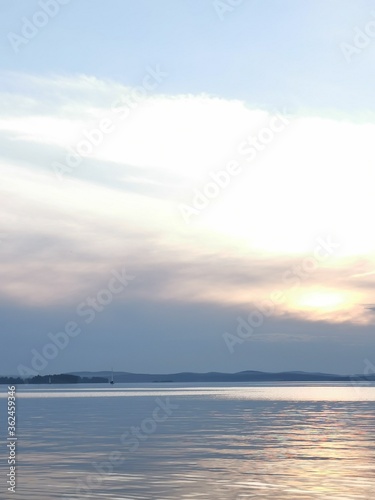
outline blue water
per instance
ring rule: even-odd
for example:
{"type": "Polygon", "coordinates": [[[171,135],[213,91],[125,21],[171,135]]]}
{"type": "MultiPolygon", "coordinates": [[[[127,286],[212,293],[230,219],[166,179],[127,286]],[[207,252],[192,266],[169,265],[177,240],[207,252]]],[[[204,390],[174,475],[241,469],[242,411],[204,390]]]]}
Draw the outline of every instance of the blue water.
{"type": "MultiPolygon", "coordinates": [[[[373,499],[375,489],[375,386],[355,387],[343,384],[260,384],[254,385],[210,384],[157,384],[145,385],[117,384],[113,387],[100,385],[62,386],[18,386],[17,407],[17,494],[7,493],[5,485],[6,463],[2,460],[0,468],[0,498],[40,500],[85,498],[114,500],[211,499],[222,500],[267,499],[293,500],[328,499],[373,499]]],[[[5,455],[6,389],[3,385],[0,395],[1,456],[5,455]]]]}

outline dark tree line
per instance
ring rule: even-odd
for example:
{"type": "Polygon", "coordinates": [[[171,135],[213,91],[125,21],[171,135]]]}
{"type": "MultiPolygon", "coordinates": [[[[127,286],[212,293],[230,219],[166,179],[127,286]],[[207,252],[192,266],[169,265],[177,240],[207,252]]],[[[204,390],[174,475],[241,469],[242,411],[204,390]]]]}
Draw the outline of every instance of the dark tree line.
{"type": "Polygon", "coordinates": [[[45,376],[38,375],[30,378],[24,379],[17,377],[0,377],[0,384],[12,385],[25,384],[68,384],[91,383],[107,383],[109,379],[102,377],[94,377],[90,378],[86,377],[80,377],[75,375],[67,374],[60,374],[56,375],[43,375],[45,376]]]}

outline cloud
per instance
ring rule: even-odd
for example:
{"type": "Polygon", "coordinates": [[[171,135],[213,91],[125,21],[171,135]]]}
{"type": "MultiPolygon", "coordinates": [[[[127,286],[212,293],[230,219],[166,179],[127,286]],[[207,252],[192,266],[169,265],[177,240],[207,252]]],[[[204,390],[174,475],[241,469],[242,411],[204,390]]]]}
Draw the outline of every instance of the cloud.
{"type": "MultiPolygon", "coordinates": [[[[311,255],[318,236],[329,233],[341,245],[337,255],[302,282],[297,294],[319,288],[325,293],[340,289],[351,297],[351,302],[330,313],[332,321],[360,320],[359,305],[366,300],[366,277],[352,274],[367,273],[374,245],[362,215],[373,210],[372,179],[374,122],[352,121],[305,115],[288,117],[291,125],[252,163],[239,156],[239,144],[265,127],[273,115],[261,109],[250,109],[244,102],[203,95],[148,95],[134,102],[133,90],[118,83],[82,75],[73,77],[18,75],[14,94],[0,93],[0,106],[5,116],[0,122],[1,169],[2,173],[0,233],[8,235],[2,247],[0,296],[22,303],[49,308],[59,303],[73,302],[97,289],[112,269],[127,266],[137,279],[129,293],[140,300],[221,304],[225,306],[255,304],[276,288],[286,289],[283,274],[311,255]],[[210,180],[209,173],[222,169],[233,159],[238,159],[243,172],[189,226],[185,224],[178,207],[180,203],[192,203],[193,193],[210,180]],[[52,167],[53,162],[65,163],[65,156],[104,118],[113,120],[114,131],[74,168],[59,179],[52,167]],[[122,119],[116,103],[128,102],[131,97],[133,106],[122,119]],[[359,266],[361,258],[369,264],[359,266]],[[351,268],[351,272],[343,275],[345,268],[351,268]]],[[[301,309],[296,306],[296,297],[292,297],[286,310],[297,316],[304,314],[311,320],[320,316],[318,311],[301,309]]],[[[7,74],[5,78],[11,81],[16,76],[7,74]]]]}
{"type": "Polygon", "coordinates": [[[267,333],[256,333],[251,337],[250,341],[269,342],[276,342],[276,343],[280,342],[284,343],[285,342],[309,342],[321,340],[319,337],[309,334],[302,332],[298,335],[299,334],[281,333],[271,333],[265,332],[267,333]]]}

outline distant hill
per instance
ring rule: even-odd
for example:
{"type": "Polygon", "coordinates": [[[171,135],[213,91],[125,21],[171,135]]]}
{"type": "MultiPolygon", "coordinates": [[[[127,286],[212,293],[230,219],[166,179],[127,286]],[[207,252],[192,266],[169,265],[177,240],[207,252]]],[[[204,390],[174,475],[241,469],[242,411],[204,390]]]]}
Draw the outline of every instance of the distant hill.
{"type": "MultiPolygon", "coordinates": [[[[141,374],[125,372],[114,372],[115,382],[122,383],[136,383],[171,382],[181,383],[186,382],[263,382],[292,381],[296,382],[319,381],[335,381],[339,382],[352,381],[375,381],[375,374],[366,377],[362,375],[342,375],[319,373],[314,373],[297,371],[273,373],[249,370],[235,373],[229,373],[213,372],[203,373],[185,372],[170,374],[141,374]]],[[[74,372],[74,374],[83,377],[102,377],[107,379],[112,373],[108,371],[103,371],[99,372],[74,372]]]]}
{"type": "MultiPolygon", "coordinates": [[[[115,372],[114,379],[116,383],[160,383],[223,382],[317,382],[358,382],[375,381],[375,373],[368,376],[360,375],[342,375],[296,371],[272,373],[266,372],[248,370],[235,373],[212,372],[204,373],[185,372],[170,374],[141,374],[125,372],[115,372]]],[[[0,377],[0,384],[14,385],[19,384],[71,384],[94,383],[108,383],[112,372],[108,371],[103,371],[99,372],[77,372],[66,374],[37,376],[27,379],[23,379],[19,377],[0,377]]]]}

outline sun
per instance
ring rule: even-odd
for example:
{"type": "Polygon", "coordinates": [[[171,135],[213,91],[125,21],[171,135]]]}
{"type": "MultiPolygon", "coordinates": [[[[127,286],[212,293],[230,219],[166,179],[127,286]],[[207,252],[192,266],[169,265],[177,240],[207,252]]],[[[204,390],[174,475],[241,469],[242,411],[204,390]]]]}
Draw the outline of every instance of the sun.
{"type": "Polygon", "coordinates": [[[340,290],[332,288],[321,288],[316,286],[295,291],[289,296],[288,305],[290,312],[314,320],[325,320],[333,322],[352,321],[363,324],[368,324],[369,320],[368,315],[364,314],[363,307],[364,298],[362,294],[352,290],[340,290]]]}
{"type": "Polygon", "coordinates": [[[297,301],[298,306],[302,308],[315,309],[334,310],[339,309],[347,302],[345,297],[341,293],[337,292],[325,291],[312,291],[301,294],[301,295],[297,301]]]}

